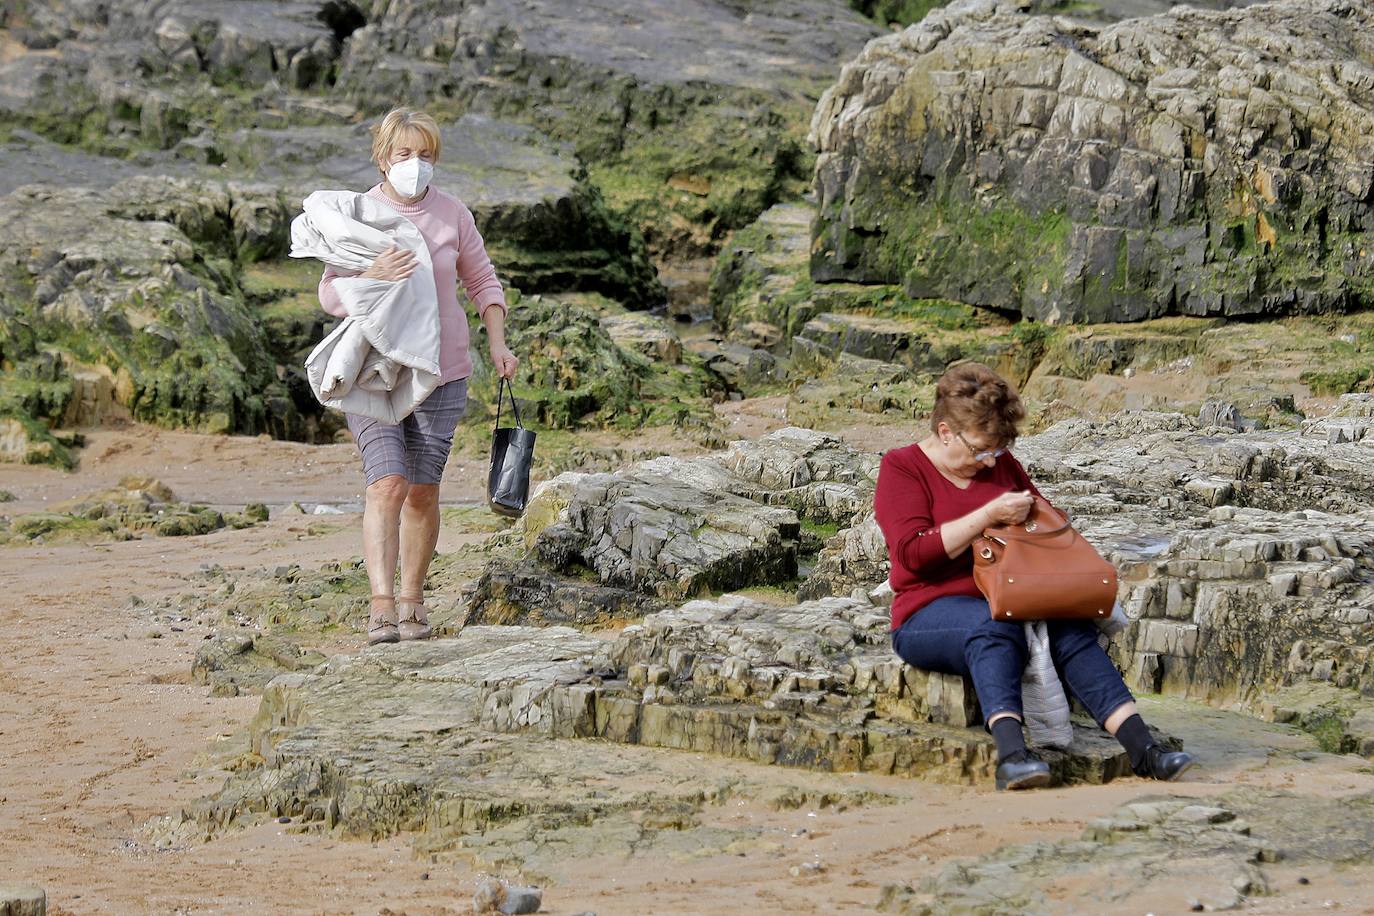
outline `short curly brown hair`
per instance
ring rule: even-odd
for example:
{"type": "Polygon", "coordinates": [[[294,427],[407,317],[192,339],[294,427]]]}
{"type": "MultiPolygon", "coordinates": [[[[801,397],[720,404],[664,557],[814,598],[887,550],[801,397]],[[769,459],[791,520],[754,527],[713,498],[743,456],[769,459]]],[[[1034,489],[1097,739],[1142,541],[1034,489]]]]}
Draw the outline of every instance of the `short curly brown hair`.
{"type": "Polygon", "coordinates": [[[937,430],[940,423],[945,422],[956,432],[976,431],[985,435],[990,443],[1002,448],[1016,439],[1020,422],[1025,418],[1026,412],[1018,393],[1012,385],[987,366],[976,362],[963,362],[950,367],[937,382],[936,399],[930,422],[932,431],[937,430]]]}

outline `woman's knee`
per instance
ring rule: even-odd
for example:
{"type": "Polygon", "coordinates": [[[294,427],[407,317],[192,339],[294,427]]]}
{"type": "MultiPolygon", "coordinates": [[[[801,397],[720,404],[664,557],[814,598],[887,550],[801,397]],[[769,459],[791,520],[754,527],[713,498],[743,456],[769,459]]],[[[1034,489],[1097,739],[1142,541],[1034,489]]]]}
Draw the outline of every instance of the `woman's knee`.
{"type": "Polygon", "coordinates": [[[405,498],[406,505],[411,508],[423,511],[433,509],[439,502],[439,486],[435,484],[411,484],[405,498]]]}
{"type": "Polygon", "coordinates": [[[407,499],[411,487],[408,481],[404,476],[394,474],[385,476],[368,485],[366,492],[367,501],[372,504],[398,511],[407,499]]]}

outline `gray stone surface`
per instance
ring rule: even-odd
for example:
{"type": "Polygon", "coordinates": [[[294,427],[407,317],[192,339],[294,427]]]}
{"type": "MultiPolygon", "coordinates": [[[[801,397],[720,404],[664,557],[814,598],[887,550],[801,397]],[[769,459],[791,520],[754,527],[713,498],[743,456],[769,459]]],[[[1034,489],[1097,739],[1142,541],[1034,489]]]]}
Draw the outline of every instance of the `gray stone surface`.
{"type": "Polygon", "coordinates": [[[539,882],[568,880],[577,862],[592,856],[624,856],[655,851],[696,855],[768,847],[767,831],[752,826],[717,826],[711,812],[729,799],[755,799],[777,806],[884,803],[885,795],[821,782],[818,774],[751,767],[730,760],[708,770],[687,766],[661,751],[529,734],[494,733],[484,723],[515,706],[526,711],[509,722],[510,729],[541,729],[539,699],[560,686],[588,682],[592,657],[606,646],[602,640],[566,628],[474,627],[454,638],[376,648],[332,659],[317,672],[284,674],[267,685],[243,755],[226,762],[226,783],[219,793],[149,824],[153,838],[162,846],[209,838],[233,827],[289,816],[294,830],[327,831],[360,839],[410,833],[417,854],[455,856],[484,869],[539,882]]]}
{"type": "Polygon", "coordinates": [[[517,3],[471,3],[442,16],[443,6],[430,0],[412,0],[391,5],[348,45],[342,81],[376,77],[376,72],[398,71],[412,91],[423,89],[423,81],[454,80],[459,91],[477,94],[503,91],[497,78],[518,67],[540,73],[560,65],[573,73],[558,73],[550,94],[584,78],[579,71],[602,73],[647,86],[681,87],[694,83],[746,89],[774,90],[782,74],[793,79],[825,79],[832,72],[838,48],[860,44],[878,30],[845,8],[844,2],[760,0],[739,4],[702,0],[654,0],[629,8],[612,0],[598,0],[575,7],[548,0],[523,0],[517,3]],[[461,85],[484,75],[492,86],[461,85]]]}
{"type": "MultiPolygon", "coordinates": [[[[825,770],[887,773],[956,782],[981,782],[991,777],[996,750],[981,727],[977,701],[967,680],[910,669],[891,653],[885,610],[866,599],[827,599],[784,608],[730,595],[650,615],[593,656],[587,678],[535,688],[519,679],[486,694],[482,723],[495,732],[532,731],[552,737],[578,737],[739,757],[759,762],[825,770]]],[[[1068,751],[1043,750],[1058,779],[1068,782],[1103,782],[1130,772],[1120,746],[1093,728],[1079,728],[1068,751]]]]}
{"type": "Polygon", "coordinates": [[[1251,899],[1276,894],[1274,864],[1361,867],[1374,860],[1374,800],[1368,795],[1328,798],[1274,790],[1241,789],[1205,800],[1154,794],[1125,805],[1110,815],[1090,822],[1079,840],[1009,845],[973,861],[953,863],[916,888],[894,884],[885,889],[879,911],[917,916],[958,913],[1016,916],[1123,907],[1142,908],[1142,901],[1157,911],[1210,911],[1243,909],[1251,899]],[[1182,886],[1194,895],[1184,899],[1182,886]]]}
{"type": "MultiPolygon", "coordinates": [[[[1374,527],[1367,496],[1374,488],[1365,441],[1331,441],[1328,431],[1372,409],[1370,395],[1343,398],[1338,415],[1300,430],[1238,431],[1203,426],[1179,414],[1122,414],[1105,421],[1070,420],[1018,443],[1016,452],[1047,496],[1071,512],[1076,525],[1121,571],[1121,603],[1133,623],[1112,647],[1129,683],[1138,690],[1164,692],[1221,705],[1240,703],[1256,709],[1275,688],[1320,681],[1353,691],[1374,690],[1374,662],[1367,649],[1374,634],[1369,581],[1374,527]]],[[[866,521],[830,539],[805,587],[808,594],[847,594],[858,584],[877,584],[885,578],[886,548],[879,533],[866,521]],[[863,570],[870,582],[857,582],[850,570],[863,570]]]]}
{"type": "MultiPolygon", "coordinates": [[[[156,3],[116,0],[110,3],[24,5],[6,12],[12,42],[0,67],[0,105],[46,135],[120,153],[168,148],[190,160],[219,165],[233,132],[353,125],[401,102],[435,109],[445,121],[467,113],[512,118],[577,144],[579,156],[604,170],[608,190],[626,205],[655,246],[689,249],[688,255],[710,254],[723,234],[775,202],[783,185],[794,194],[806,177],[800,140],[806,116],[838,64],[879,31],[839,0],[655,2],[630,6],[605,0],[577,7],[551,0],[445,2],[418,0],[381,4],[247,0],[229,4],[184,0],[156,3]],[[664,144],[656,134],[669,124],[689,142],[664,144]]],[[[523,158],[525,144],[498,130],[478,140],[523,158]]],[[[637,292],[663,294],[652,285],[637,292]]],[[[582,280],[595,278],[583,264],[582,280]]]]}
{"type": "Polygon", "coordinates": [[[655,458],[614,473],[564,473],[538,488],[518,528],[529,555],[521,561],[494,563],[479,582],[471,602],[474,622],[552,621],[599,626],[615,619],[635,619],[653,607],[700,594],[785,581],[796,576],[803,521],[813,524],[846,524],[867,507],[876,470],[875,456],[863,455],[827,435],[789,427],[756,441],[738,441],[721,453],[694,459],[655,458]]]}
{"type": "Polygon", "coordinates": [[[45,916],[47,909],[46,893],[41,887],[30,885],[6,884],[0,886],[0,916],[45,916]]]}
{"type": "Polygon", "coordinates": [[[263,633],[228,633],[218,633],[198,649],[191,670],[193,680],[197,683],[210,686],[211,696],[235,696],[245,693],[260,693],[264,686],[280,673],[309,670],[324,662],[326,657],[314,650],[304,650],[299,646],[284,639],[263,633]]]}
{"type": "Polygon", "coordinates": [[[871,42],[825,95],[813,121],[818,202],[812,277],[902,283],[913,295],[936,296],[1012,311],[1047,322],[1136,320],[1166,314],[1249,316],[1345,309],[1367,302],[1374,266],[1360,240],[1370,224],[1371,141],[1374,112],[1364,88],[1374,72],[1374,12],[1339,0],[1290,0],[1217,13],[1186,8],[1097,28],[1024,13],[1024,3],[961,0],[903,31],[871,42]]]}
{"type": "MultiPolygon", "coordinates": [[[[837,598],[784,610],[728,596],[716,602],[694,602],[627,629],[613,642],[564,627],[468,626],[457,638],[374,648],[330,660],[310,673],[282,673],[267,685],[248,733],[248,747],[220,792],[151,825],[163,845],[211,836],[231,825],[287,815],[303,828],[368,838],[414,832],[417,851],[457,853],[481,865],[513,865],[532,875],[556,874],[583,849],[609,841],[637,817],[631,844],[647,837],[671,810],[684,833],[695,823],[691,812],[726,793],[776,792],[781,777],[750,770],[737,779],[683,779],[670,773],[676,763],[648,748],[688,750],[813,770],[890,773],[958,783],[990,779],[996,749],[983,729],[965,727],[977,711],[964,681],[905,669],[886,647],[885,614],[867,603],[837,598]]],[[[1061,780],[1100,783],[1128,772],[1124,753],[1109,737],[1083,729],[1069,751],[1045,753],[1061,780]]]]}

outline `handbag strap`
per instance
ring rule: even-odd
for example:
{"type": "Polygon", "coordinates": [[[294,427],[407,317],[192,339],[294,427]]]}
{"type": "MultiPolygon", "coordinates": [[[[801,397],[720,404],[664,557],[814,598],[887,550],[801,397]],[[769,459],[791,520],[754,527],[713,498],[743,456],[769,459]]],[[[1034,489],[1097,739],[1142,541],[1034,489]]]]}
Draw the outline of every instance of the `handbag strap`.
{"type": "MultiPolygon", "coordinates": [[[[1054,528],[1046,528],[1042,529],[1037,526],[1034,530],[1027,529],[1024,525],[991,527],[985,530],[983,536],[1004,541],[1009,538],[1017,540],[1028,539],[1036,540],[1046,538],[1054,537],[1072,529],[1072,524],[1068,517],[1067,513],[1061,513],[1064,519],[1064,524],[1054,528]]],[[[1042,504],[1053,511],[1057,511],[1046,501],[1041,498],[1035,498],[1035,508],[1039,509],[1042,504]]],[[[1033,515],[1026,521],[1034,522],[1033,515]]]]}
{"type": "Polygon", "coordinates": [[[498,391],[498,412],[496,420],[496,429],[501,428],[500,424],[503,398],[508,392],[514,415],[516,428],[523,428],[518,409],[518,405],[513,390],[513,386],[509,380],[501,376],[498,391]]]}

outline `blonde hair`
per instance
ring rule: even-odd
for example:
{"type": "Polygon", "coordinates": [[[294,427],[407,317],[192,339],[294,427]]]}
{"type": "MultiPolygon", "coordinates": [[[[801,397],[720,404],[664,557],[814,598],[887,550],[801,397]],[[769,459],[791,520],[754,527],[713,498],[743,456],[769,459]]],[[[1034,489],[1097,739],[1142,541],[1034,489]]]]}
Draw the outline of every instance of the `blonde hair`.
{"type": "Polygon", "coordinates": [[[379,123],[369,128],[373,138],[372,149],[372,161],[380,166],[388,158],[406,131],[415,131],[424,138],[426,147],[432,152],[435,162],[440,157],[441,139],[438,125],[433,117],[422,111],[398,107],[388,112],[379,123]]]}

